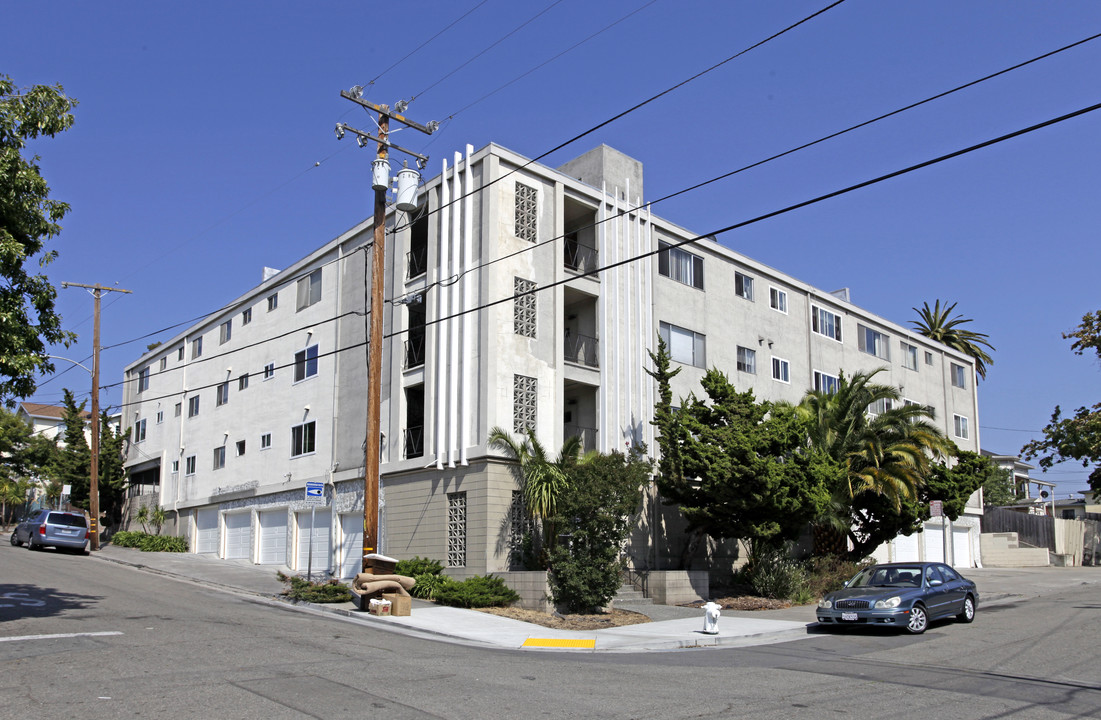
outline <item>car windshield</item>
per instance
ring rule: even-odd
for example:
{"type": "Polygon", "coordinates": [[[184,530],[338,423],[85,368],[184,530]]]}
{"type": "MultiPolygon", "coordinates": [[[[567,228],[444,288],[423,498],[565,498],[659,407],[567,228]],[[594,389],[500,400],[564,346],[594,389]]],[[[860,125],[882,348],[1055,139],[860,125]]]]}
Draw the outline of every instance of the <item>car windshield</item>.
{"type": "Polygon", "coordinates": [[[70,513],[58,512],[50,512],[47,522],[53,525],[63,525],[77,527],[86,527],[85,519],[82,515],[78,515],[70,513]]]}
{"type": "Polygon", "coordinates": [[[862,570],[849,582],[847,587],[851,588],[872,587],[920,587],[921,583],[922,569],[917,566],[873,566],[862,570]]]}

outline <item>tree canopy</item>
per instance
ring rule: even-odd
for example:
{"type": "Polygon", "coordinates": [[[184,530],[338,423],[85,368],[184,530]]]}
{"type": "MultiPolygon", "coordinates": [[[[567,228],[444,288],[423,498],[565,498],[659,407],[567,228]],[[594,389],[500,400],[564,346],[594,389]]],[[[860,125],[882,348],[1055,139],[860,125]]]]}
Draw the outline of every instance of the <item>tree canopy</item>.
{"type": "MultiPolygon", "coordinates": [[[[1094,466],[1089,477],[1090,487],[1096,493],[1101,493],[1101,403],[1080,407],[1069,416],[1064,417],[1060,406],[1056,405],[1049,422],[1043,431],[1044,437],[1026,444],[1021,451],[1025,459],[1039,458],[1038,465],[1046,471],[1058,463],[1069,460],[1080,461],[1084,467],[1094,466]]],[[[1075,330],[1063,334],[1063,339],[1074,339],[1070,349],[1077,355],[1084,355],[1091,351],[1101,360],[1101,311],[1084,314],[1080,324],[1075,330]]]]}
{"type": "Polygon", "coordinates": [[[961,315],[950,317],[957,303],[942,307],[939,298],[931,309],[926,301],[921,309],[912,308],[918,315],[918,320],[910,321],[918,333],[974,358],[976,374],[981,378],[986,379],[987,365],[993,364],[992,357],[983,349],[996,350],[988,341],[989,335],[961,328],[963,324],[972,322],[971,318],[965,318],[961,315]]]}
{"type": "Polygon", "coordinates": [[[77,102],[66,96],[61,85],[17,88],[10,77],[0,74],[0,280],[0,398],[10,406],[16,398],[27,398],[36,388],[36,374],[54,371],[47,353],[47,345],[69,343],[74,335],[62,329],[61,318],[55,311],[56,290],[41,269],[56,257],[56,251],[45,251],[45,241],[61,232],[59,222],[70,209],[67,204],[50,198],[50,190],[38,167],[39,156],[23,157],[27,141],[43,136],[52,137],[70,127],[74,119],[71,110],[77,102]],[[37,262],[40,272],[27,271],[30,262],[37,262]]]}

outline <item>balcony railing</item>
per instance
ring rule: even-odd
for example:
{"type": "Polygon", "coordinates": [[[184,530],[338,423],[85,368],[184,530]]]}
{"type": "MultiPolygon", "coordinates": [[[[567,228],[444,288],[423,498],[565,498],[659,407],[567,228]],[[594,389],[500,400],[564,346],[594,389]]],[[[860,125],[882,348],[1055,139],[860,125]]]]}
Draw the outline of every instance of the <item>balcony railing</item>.
{"type": "Polygon", "coordinates": [[[597,268],[597,251],[593,248],[580,244],[576,236],[566,235],[564,249],[564,264],[567,269],[581,273],[587,273],[597,268]]]}
{"type": "Polygon", "coordinates": [[[583,452],[597,449],[597,429],[570,423],[565,423],[563,429],[563,437],[566,438],[577,436],[581,441],[583,452]]]}
{"type": "Polygon", "coordinates": [[[421,332],[410,332],[410,339],[406,340],[404,344],[404,360],[403,369],[408,370],[414,368],[423,366],[425,362],[425,337],[422,330],[421,332]]]}
{"type": "Polygon", "coordinates": [[[422,457],[424,453],[424,430],[423,426],[408,428],[404,431],[404,458],[411,458],[422,457]]]}
{"type": "Polygon", "coordinates": [[[425,273],[427,268],[427,249],[421,249],[416,251],[406,252],[407,268],[406,280],[411,279],[419,276],[425,273]]]}
{"type": "Polygon", "coordinates": [[[564,344],[564,361],[595,368],[599,368],[598,351],[598,338],[582,335],[567,335],[564,344]]]}

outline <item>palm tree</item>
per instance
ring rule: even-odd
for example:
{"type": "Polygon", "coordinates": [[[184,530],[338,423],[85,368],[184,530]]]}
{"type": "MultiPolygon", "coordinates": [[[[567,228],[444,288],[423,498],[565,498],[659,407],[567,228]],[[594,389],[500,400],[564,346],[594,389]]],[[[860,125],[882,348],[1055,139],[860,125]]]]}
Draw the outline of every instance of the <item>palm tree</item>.
{"type": "Polygon", "coordinates": [[[916,332],[974,358],[976,372],[982,379],[986,378],[986,366],[993,362],[991,357],[980,345],[994,352],[995,348],[988,342],[989,335],[959,328],[963,324],[973,320],[959,315],[953,318],[949,318],[957,303],[946,305],[942,310],[939,298],[931,309],[926,301],[921,309],[911,308],[918,313],[919,319],[911,322],[916,332]]]}

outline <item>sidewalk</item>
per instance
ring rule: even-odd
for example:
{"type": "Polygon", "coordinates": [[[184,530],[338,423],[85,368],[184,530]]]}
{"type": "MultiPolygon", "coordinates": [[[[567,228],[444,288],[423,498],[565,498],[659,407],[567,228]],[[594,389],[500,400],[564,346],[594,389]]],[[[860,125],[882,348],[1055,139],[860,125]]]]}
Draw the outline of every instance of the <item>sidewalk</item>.
{"type": "MultiPolygon", "coordinates": [[[[305,612],[339,615],[375,628],[438,640],[501,649],[607,652],[644,652],[722,646],[749,646],[791,641],[812,636],[816,628],[814,604],[777,610],[748,612],[723,611],[718,624],[718,635],[703,634],[703,613],[699,609],[667,606],[629,605],[616,607],[643,613],[655,619],[649,623],[586,632],[557,630],[472,610],[444,607],[414,599],[412,613],[407,617],[377,617],[357,610],[352,603],[330,604],[293,603],[279,596],[284,587],[276,578],[276,571],[297,574],[288,568],[256,565],[244,560],[222,560],[212,556],[186,553],[150,553],[108,545],[92,554],[93,559],[125,565],[172,578],[254,598],[259,602],[289,605],[305,612]]],[[[977,583],[980,591],[979,615],[984,607],[1022,600],[1065,587],[1101,582],[1101,568],[1041,568],[969,569],[963,573],[977,583]]]]}

